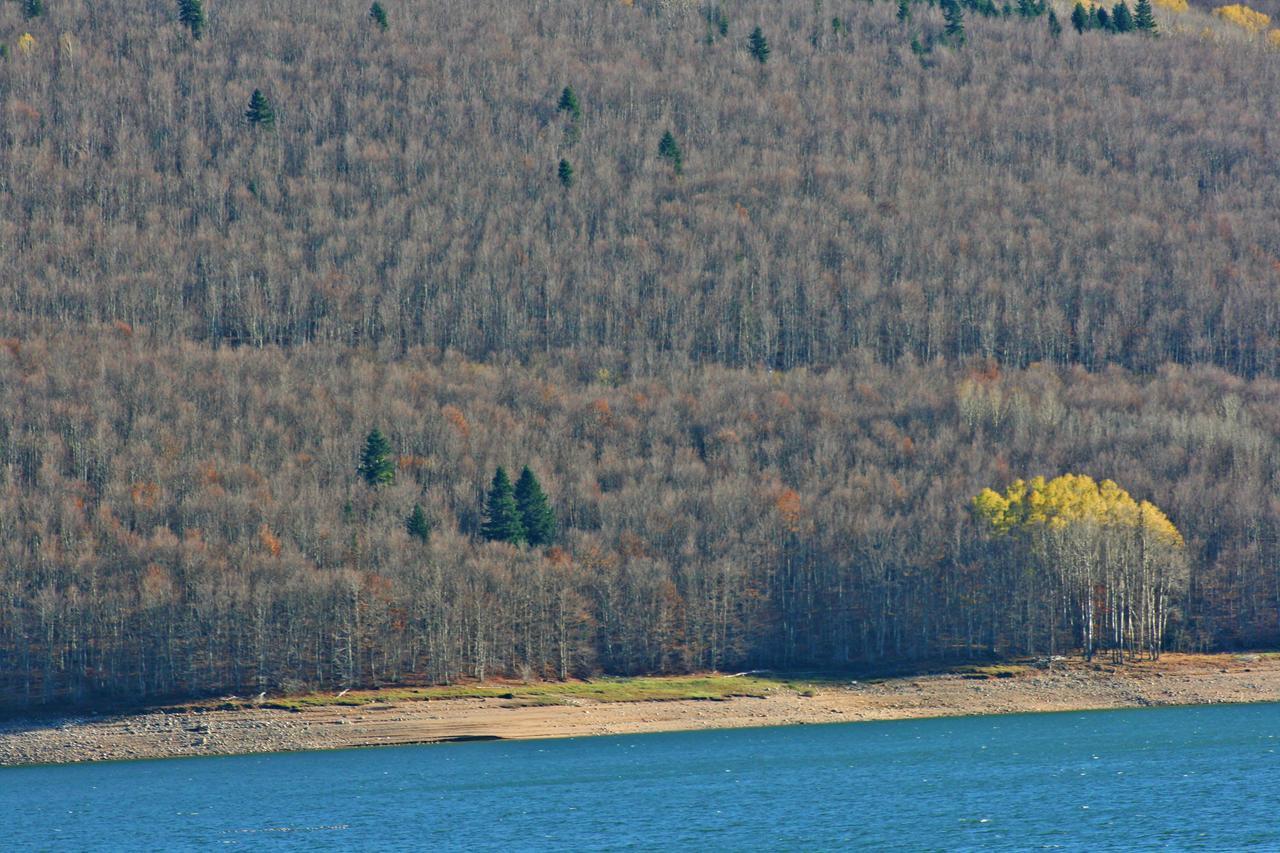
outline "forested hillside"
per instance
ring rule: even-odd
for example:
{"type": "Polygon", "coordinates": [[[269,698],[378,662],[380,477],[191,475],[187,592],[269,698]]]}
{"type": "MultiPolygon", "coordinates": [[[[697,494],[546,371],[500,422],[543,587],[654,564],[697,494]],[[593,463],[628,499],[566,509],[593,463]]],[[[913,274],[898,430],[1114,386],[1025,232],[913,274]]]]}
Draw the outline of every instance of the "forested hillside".
{"type": "Polygon", "coordinates": [[[193,3],[53,0],[0,5],[0,704],[503,675],[536,677],[747,666],[829,667],[883,660],[1067,652],[1097,625],[1112,653],[1269,644],[1280,639],[1280,55],[1263,37],[1230,43],[1178,33],[1158,6],[1163,35],[1073,29],[1061,5],[1056,33],[1043,7],[816,0],[774,2],[381,2],[382,17],[362,2],[193,3]],[[1001,538],[972,515],[979,491],[1069,472],[1115,482],[1177,526],[1177,557],[1154,556],[1145,519],[1127,546],[1136,573],[1064,574],[1060,568],[1116,559],[1119,538],[1001,538]],[[548,494],[556,522],[551,543],[496,543],[484,496],[499,465],[516,477],[527,464],[548,494]],[[1164,608],[1134,600],[1158,563],[1164,608]],[[372,429],[385,435],[391,466],[362,453],[372,429]]]}

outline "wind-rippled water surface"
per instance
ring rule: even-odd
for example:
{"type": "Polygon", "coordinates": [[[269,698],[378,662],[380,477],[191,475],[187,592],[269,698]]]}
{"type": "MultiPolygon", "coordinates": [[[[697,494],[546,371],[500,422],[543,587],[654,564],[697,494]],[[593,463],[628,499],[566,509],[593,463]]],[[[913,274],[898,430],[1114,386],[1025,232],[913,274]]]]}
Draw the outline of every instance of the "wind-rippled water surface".
{"type": "Polygon", "coordinates": [[[6,849],[161,849],[218,847],[328,849],[464,848],[469,850],[692,849],[829,850],[853,847],[884,849],[1280,849],[1280,704],[1253,705],[982,717],[519,742],[498,742],[200,759],[181,759],[0,770],[0,811],[6,823],[0,846],[6,849]]]}

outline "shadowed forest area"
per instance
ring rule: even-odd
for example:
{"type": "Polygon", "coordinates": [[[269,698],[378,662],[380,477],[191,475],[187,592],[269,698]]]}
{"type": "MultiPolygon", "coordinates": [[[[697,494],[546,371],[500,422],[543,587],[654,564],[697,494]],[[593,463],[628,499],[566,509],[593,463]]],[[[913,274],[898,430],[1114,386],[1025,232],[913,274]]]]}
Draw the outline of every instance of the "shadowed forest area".
{"type": "Polygon", "coordinates": [[[1118,654],[1273,644],[1280,640],[1280,81],[1280,52],[1258,39],[1226,47],[1192,35],[1049,31],[1044,17],[966,14],[964,40],[948,37],[941,7],[860,0],[760,2],[384,3],[385,28],[362,2],[209,4],[196,39],[171,2],[72,1],[0,6],[0,514],[0,705],[501,676],[538,677],[749,667],[840,667],[881,660],[1068,653],[1096,623],[1117,631],[1097,645],[1118,654]],[[1154,555],[1145,538],[1074,540],[1051,552],[991,538],[970,515],[980,489],[1071,472],[1113,481],[1167,513],[1186,545],[1161,578],[1158,609],[1141,602],[1154,555]],[[558,522],[550,547],[485,542],[484,496],[496,468],[536,471],[558,522]],[[392,448],[395,474],[371,484],[356,469],[374,427],[392,448]],[[1062,578],[1045,553],[1079,564],[1128,557],[1136,573],[1062,578]]]}

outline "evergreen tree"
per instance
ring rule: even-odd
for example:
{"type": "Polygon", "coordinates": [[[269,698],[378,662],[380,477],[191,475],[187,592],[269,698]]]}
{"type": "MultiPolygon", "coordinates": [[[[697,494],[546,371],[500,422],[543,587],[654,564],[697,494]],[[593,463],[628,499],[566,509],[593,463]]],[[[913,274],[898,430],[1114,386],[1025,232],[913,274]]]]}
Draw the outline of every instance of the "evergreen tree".
{"type": "Polygon", "coordinates": [[[246,119],[253,125],[269,127],[273,125],[275,120],[274,111],[269,101],[259,89],[254,89],[248,107],[245,112],[246,119]]]}
{"type": "Polygon", "coordinates": [[[841,35],[845,28],[844,24],[841,18],[837,17],[833,17],[831,20],[832,32],[837,37],[841,35]]]}
{"type": "Polygon", "coordinates": [[[682,174],[682,153],[671,131],[666,130],[659,144],[658,153],[660,157],[670,162],[676,175],[682,174]]]}
{"type": "Polygon", "coordinates": [[[963,18],[963,11],[957,0],[944,0],[943,7],[943,15],[945,23],[944,33],[948,44],[958,47],[964,45],[966,39],[963,18]]]}
{"type": "Polygon", "coordinates": [[[1137,0],[1134,24],[1136,29],[1140,31],[1156,35],[1157,27],[1150,0],[1137,0]]]}
{"type": "Polygon", "coordinates": [[[409,534],[424,543],[428,541],[431,533],[431,525],[421,504],[415,504],[412,511],[405,521],[406,529],[409,534]]]}
{"type": "Polygon", "coordinates": [[[387,14],[384,7],[376,0],[372,4],[369,10],[369,18],[384,32],[389,29],[389,23],[387,14]]]}
{"type": "Polygon", "coordinates": [[[481,533],[486,540],[505,542],[518,545],[526,543],[526,535],[511,483],[504,468],[499,467],[495,473],[487,499],[481,533]]]}
{"type": "Polygon", "coordinates": [[[24,0],[23,5],[24,16],[29,19],[33,19],[41,16],[44,12],[44,4],[43,0],[24,0]]]}
{"type": "Polygon", "coordinates": [[[897,16],[897,20],[904,23],[908,22],[911,16],[910,5],[910,0],[898,0],[897,16]]]}
{"type": "Polygon", "coordinates": [[[1049,9],[1048,14],[1048,28],[1051,38],[1056,40],[1060,38],[1062,28],[1056,13],[1053,9],[1049,9]]]}
{"type": "Polygon", "coordinates": [[[1096,6],[1093,10],[1094,27],[1101,30],[1108,31],[1112,29],[1112,22],[1109,14],[1105,8],[1096,6]]]}
{"type": "Polygon", "coordinates": [[[514,497],[518,508],[528,544],[532,546],[549,545],[555,537],[556,521],[554,512],[536,477],[528,466],[525,466],[514,488],[514,497]]]}
{"type": "Polygon", "coordinates": [[[763,34],[761,27],[756,26],[749,37],[749,52],[759,63],[764,64],[767,62],[771,50],[766,38],[763,34]]]}
{"type": "Polygon", "coordinates": [[[205,16],[201,0],[178,0],[178,16],[180,23],[188,28],[194,40],[199,40],[202,36],[205,23],[205,16]]]}
{"type": "Polygon", "coordinates": [[[561,159],[558,168],[558,176],[561,183],[567,190],[573,185],[574,173],[572,166],[567,159],[561,159]]]}
{"type": "Polygon", "coordinates": [[[1077,2],[1074,7],[1070,19],[1072,24],[1077,33],[1082,33],[1089,28],[1090,17],[1081,2],[1077,2]]]}
{"type": "Polygon", "coordinates": [[[574,91],[570,86],[566,86],[563,90],[558,103],[558,111],[567,112],[572,120],[576,121],[580,119],[581,115],[581,110],[580,103],[574,91]]]}
{"type": "Polygon", "coordinates": [[[379,429],[375,428],[368,434],[357,471],[370,486],[377,486],[394,482],[395,466],[390,458],[391,446],[379,429]]]}
{"type": "Polygon", "coordinates": [[[1112,28],[1118,33],[1126,33],[1134,30],[1134,21],[1133,16],[1125,0],[1119,0],[1112,9],[1112,28]]]}
{"type": "Polygon", "coordinates": [[[1029,18],[1038,16],[1040,13],[1040,8],[1034,0],[1018,0],[1017,5],[1018,14],[1023,17],[1029,18]]]}

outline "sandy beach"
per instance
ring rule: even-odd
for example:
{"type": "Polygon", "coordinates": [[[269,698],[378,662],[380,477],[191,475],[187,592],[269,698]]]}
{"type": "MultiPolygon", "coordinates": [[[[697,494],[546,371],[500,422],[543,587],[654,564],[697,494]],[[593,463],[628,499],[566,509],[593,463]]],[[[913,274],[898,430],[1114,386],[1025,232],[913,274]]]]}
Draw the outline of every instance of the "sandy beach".
{"type": "Polygon", "coordinates": [[[945,716],[1224,703],[1280,701],[1280,657],[1255,654],[1215,655],[1166,654],[1159,662],[1135,662],[1122,665],[1074,660],[1056,661],[1047,668],[1026,668],[1009,677],[954,674],[923,675],[872,681],[830,681],[804,692],[782,685],[763,696],[704,700],[602,702],[567,697],[562,704],[525,704],[498,697],[374,703],[353,707],[334,705],[300,710],[169,708],[128,715],[17,719],[0,722],[0,766],[188,756],[202,756],[489,739],[556,738],[718,728],[848,722],[945,716]]]}

